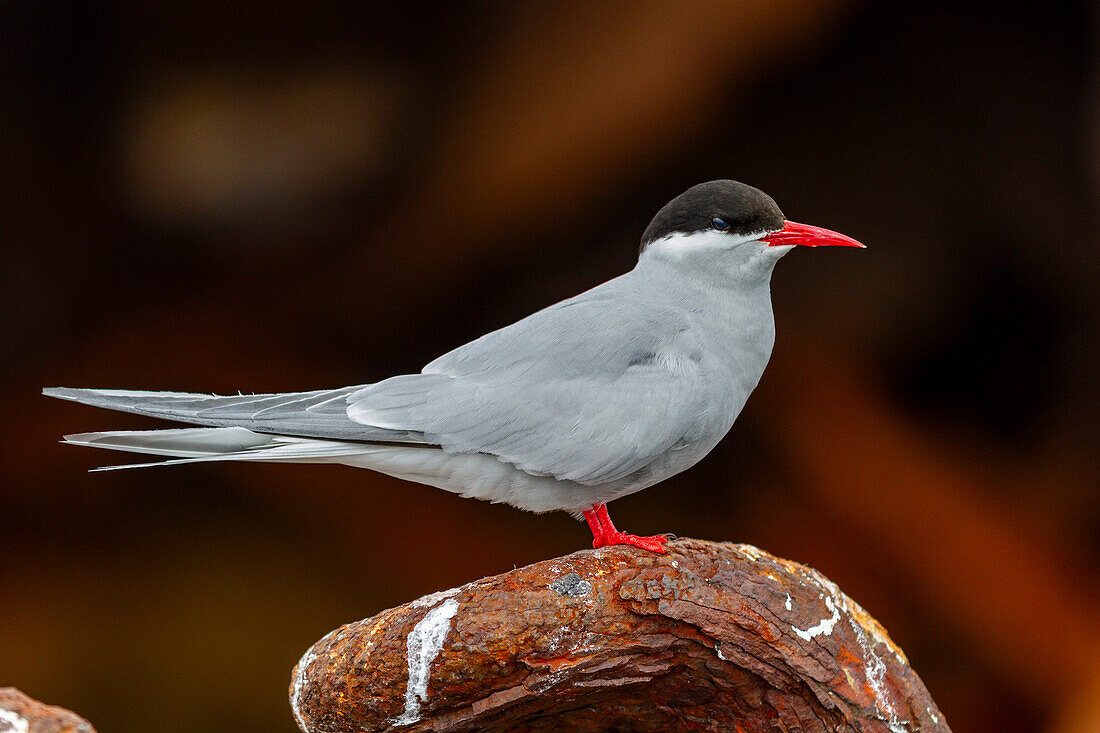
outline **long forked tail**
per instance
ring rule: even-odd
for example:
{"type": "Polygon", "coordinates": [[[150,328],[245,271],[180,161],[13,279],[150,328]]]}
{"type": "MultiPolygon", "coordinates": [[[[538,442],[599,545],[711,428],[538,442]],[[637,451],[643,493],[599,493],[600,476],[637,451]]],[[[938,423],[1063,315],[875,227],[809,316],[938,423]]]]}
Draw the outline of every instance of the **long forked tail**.
{"type": "Polygon", "coordinates": [[[89,405],[206,426],[146,431],[107,431],[64,436],[66,443],[169,457],[166,461],[109,467],[122,468],[222,460],[286,462],[341,462],[343,458],[381,452],[383,444],[423,444],[422,436],[413,432],[391,430],[354,422],[347,415],[347,396],[362,387],[352,386],[335,389],[285,393],[223,396],[175,392],[58,388],[45,388],[42,394],[89,405]]]}
{"type": "Polygon", "coordinates": [[[282,462],[325,462],[363,453],[366,446],[357,443],[257,433],[242,427],[195,428],[137,431],[112,431],[75,434],[64,436],[64,443],[169,457],[168,460],[103,467],[95,470],[108,470],[222,460],[282,462]]]}

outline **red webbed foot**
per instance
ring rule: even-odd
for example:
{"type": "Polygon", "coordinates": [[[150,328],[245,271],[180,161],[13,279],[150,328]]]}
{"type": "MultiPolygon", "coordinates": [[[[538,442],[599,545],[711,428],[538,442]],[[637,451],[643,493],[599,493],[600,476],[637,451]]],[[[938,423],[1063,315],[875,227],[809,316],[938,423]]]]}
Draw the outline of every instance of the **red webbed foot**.
{"type": "Polygon", "coordinates": [[[665,535],[658,535],[647,537],[642,537],[622,532],[616,529],[609,516],[605,504],[597,504],[590,510],[584,511],[583,513],[593,533],[593,547],[598,549],[605,546],[622,544],[631,545],[649,551],[662,554],[667,552],[663,545],[670,539],[665,535]]]}
{"type": "Polygon", "coordinates": [[[663,545],[668,541],[667,535],[659,535],[643,537],[621,532],[614,532],[593,539],[593,547],[598,548],[610,545],[622,544],[631,545],[649,551],[664,554],[666,550],[663,545]]]}

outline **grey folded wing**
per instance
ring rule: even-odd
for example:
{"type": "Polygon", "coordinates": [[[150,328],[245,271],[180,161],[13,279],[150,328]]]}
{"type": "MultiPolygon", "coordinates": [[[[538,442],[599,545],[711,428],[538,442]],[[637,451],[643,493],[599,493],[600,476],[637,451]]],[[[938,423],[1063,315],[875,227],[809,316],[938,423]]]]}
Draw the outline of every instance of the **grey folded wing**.
{"type": "Polygon", "coordinates": [[[707,407],[705,378],[688,345],[684,320],[666,311],[646,313],[645,308],[626,308],[622,302],[583,297],[567,301],[461,347],[426,366],[423,374],[398,376],[366,387],[348,397],[348,415],[358,423],[398,431],[414,431],[446,451],[488,453],[527,472],[592,485],[618,481],[648,467],[654,460],[696,438],[707,407]]]}

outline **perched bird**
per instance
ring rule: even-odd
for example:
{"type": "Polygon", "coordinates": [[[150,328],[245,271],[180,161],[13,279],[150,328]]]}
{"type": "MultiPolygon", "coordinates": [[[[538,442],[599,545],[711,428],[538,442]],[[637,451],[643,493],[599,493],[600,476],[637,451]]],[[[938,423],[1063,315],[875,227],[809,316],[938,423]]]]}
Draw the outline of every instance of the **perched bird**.
{"type": "Polygon", "coordinates": [[[205,426],[171,430],[94,432],[64,436],[67,443],[173,457],[143,466],[222,460],[347,464],[534,512],[561,510],[585,517],[594,535],[593,547],[625,543],[661,553],[666,536],[639,537],[616,530],[605,504],[656,484],[696,464],[726,435],[761,377],[775,342],[769,280],[775,263],[795,246],[864,246],[839,233],[786,220],[774,200],[756,188],[728,179],[695,185],[662,208],[644,231],[637,265],[627,273],[477,339],[434,360],[416,374],[399,375],[377,383],[305,392],[229,396],[125,390],[49,388],[43,394],[81,403],[205,426]]]}

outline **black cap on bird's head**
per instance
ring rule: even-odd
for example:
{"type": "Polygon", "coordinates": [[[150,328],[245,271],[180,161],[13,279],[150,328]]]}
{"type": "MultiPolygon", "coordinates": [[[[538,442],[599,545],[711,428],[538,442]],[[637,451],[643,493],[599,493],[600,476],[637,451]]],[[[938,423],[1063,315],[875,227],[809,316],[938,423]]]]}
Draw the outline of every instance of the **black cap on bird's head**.
{"type": "Polygon", "coordinates": [[[689,235],[698,232],[719,232],[741,237],[760,234],[759,240],[773,246],[786,245],[822,246],[829,245],[864,247],[859,242],[829,230],[788,221],[774,200],[759,189],[736,181],[723,179],[697,184],[668,203],[656,214],[643,234],[641,244],[642,251],[652,242],[677,234],[689,235]]]}

